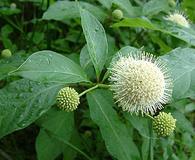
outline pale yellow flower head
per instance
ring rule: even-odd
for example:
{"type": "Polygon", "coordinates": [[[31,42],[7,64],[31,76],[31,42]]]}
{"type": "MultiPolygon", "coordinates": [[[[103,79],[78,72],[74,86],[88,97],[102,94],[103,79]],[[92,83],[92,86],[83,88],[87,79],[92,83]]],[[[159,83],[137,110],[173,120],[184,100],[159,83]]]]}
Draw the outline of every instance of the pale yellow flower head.
{"type": "Polygon", "coordinates": [[[189,21],[188,21],[186,16],[182,13],[178,11],[176,11],[173,13],[168,15],[165,19],[177,24],[184,27],[189,28],[190,26],[189,21]]]}
{"type": "Polygon", "coordinates": [[[119,56],[118,60],[113,62],[110,69],[111,75],[109,79],[111,83],[111,89],[114,93],[114,97],[119,106],[124,110],[122,111],[127,111],[131,113],[147,113],[154,114],[157,109],[162,109],[162,104],[166,104],[170,99],[172,91],[172,82],[167,69],[165,65],[161,60],[157,59],[149,53],[141,52],[141,51],[135,54],[130,54],[127,56],[119,56]]]}

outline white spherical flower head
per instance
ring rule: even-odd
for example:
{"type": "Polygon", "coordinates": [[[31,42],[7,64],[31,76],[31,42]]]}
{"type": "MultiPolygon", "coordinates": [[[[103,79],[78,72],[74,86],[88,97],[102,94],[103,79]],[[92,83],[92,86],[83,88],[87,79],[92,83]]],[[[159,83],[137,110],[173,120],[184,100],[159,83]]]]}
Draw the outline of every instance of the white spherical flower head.
{"type": "Polygon", "coordinates": [[[165,19],[177,24],[184,27],[189,28],[190,26],[190,25],[185,15],[182,13],[178,11],[175,12],[175,13],[168,15],[165,19]]]}
{"type": "Polygon", "coordinates": [[[125,111],[138,114],[139,113],[147,113],[154,114],[157,109],[161,109],[163,104],[167,103],[170,99],[172,90],[172,86],[171,79],[166,68],[164,63],[158,59],[155,59],[155,57],[147,53],[143,52],[140,52],[135,54],[130,54],[125,57],[120,55],[118,60],[112,63],[112,67],[110,69],[111,75],[109,79],[112,83],[111,88],[114,92],[114,97],[119,106],[125,111]]]}

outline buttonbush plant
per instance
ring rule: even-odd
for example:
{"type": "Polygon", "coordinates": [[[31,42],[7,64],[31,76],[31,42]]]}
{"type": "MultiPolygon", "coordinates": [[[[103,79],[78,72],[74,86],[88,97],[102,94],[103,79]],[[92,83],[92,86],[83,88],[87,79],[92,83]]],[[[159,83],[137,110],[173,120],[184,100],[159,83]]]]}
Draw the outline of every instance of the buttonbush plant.
{"type": "Polygon", "coordinates": [[[122,160],[195,160],[195,134],[194,130],[195,114],[195,9],[193,0],[176,1],[172,0],[100,0],[72,1],[66,0],[62,1],[48,0],[2,0],[0,4],[1,25],[0,36],[0,47],[1,51],[0,64],[0,159],[15,160],[122,160]]]}

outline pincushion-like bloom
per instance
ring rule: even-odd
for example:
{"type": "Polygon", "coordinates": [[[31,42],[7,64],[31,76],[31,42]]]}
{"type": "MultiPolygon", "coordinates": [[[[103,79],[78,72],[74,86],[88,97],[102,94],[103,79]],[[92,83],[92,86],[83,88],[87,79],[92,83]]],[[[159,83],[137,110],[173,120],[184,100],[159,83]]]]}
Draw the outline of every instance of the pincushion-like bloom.
{"type": "Polygon", "coordinates": [[[176,125],[176,119],[174,119],[170,113],[160,112],[159,115],[154,117],[153,123],[153,127],[158,136],[169,136],[174,130],[176,126],[175,123],[176,125]]]}
{"type": "Polygon", "coordinates": [[[114,92],[114,97],[119,107],[122,107],[123,111],[127,111],[131,113],[136,113],[137,115],[140,111],[143,115],[143,113],[147,113],[154,114],[157,109],[161,109],[163,104],[167,103],[170,99],[172,91],[172,86],[171,79],[165,64],[160,60],[149,54],[141,51],[134,54],[132,53],[127,56],[119,56],[118,60],[113,61],[110,69],[111,75],[109,79],[111,83],[111,88],[114,92]]]}
{"type": "Polygon", "coordinates": [[[64,87],[66,88],[62,88],[59,92],[57,96],[57,104],[59,108],[68,112],[71,111],[75,110],[79,104],[80,103],[79,99],[79,95],[76,91],[75,89],[68,87],[64,87]]]}
{"type": "Polygon", "coordinates": [[[190,25],[185,15],[182,13],[178,11],[174,12],[176,13],[170,14],[165,18],[165,19],[177,24],[187,28],[191,27],[190,26],[190,25]]]}

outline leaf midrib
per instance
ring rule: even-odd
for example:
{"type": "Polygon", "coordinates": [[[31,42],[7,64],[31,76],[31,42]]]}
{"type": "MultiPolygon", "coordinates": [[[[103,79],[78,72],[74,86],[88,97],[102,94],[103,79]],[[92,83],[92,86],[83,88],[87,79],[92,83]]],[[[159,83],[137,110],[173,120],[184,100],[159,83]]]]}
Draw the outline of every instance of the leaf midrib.
{"type": "Polygon", "coordinates": [[[107,116],[104,112],[99,102],[97,101],[95,96],[91,94],[95,101],[98,105],[105,118],[110,126],[110,127],[112,130],[114,134],[117,139],[118,140],[123,152],[124,152],[126,158],[128,158],[128,156],[125,151],[124,146],[120,140],[120,138],[114,128],[112,124],[107,116]]]}

